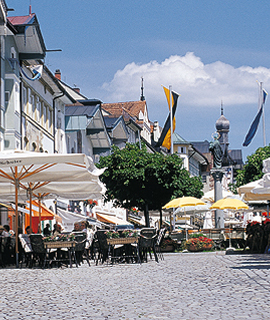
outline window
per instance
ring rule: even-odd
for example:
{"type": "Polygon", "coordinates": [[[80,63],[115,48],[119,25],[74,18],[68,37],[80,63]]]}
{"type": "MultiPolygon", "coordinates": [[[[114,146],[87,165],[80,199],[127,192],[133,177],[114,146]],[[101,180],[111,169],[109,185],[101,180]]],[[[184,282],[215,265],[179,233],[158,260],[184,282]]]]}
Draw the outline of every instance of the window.
{"type": "Polygon", "coordinates": [[[5,108],[7,108],[9,102],[10,96],[10,91],[5,91],[5,108]]]}
{"type": "Polygon", "coordinates": [[[53,111],[51,110],[49,110],[48,119],[49,117],[49,131],[52,132],[53,126],[53,111]]]}
{"type": "Polygon", "coordinates": [[[23,105],[22,108],[24,112],[27,112],[27,91],[25,87],[23,87],[22,94],[22,101],[23,105]]]}
{"type": "Polygon", "coordinates": [[[12,59],[16,59],[16,51],[14,47],[11,47],[11,51],[10,56],[12,59]]]}
{"type": "Polygon", "coordinates": [[[32,109],[32,116],[34,120],[36,117],[36,111],[35,113],[36,109],[35,102],[35,98],[32,94],[30,97],[30,98],[32,109]]]}
{"type": "Polygon", "coordinates": [[[37,97],[36,104],[37,108],[36,109],[36,120],[39,121],[40,121],[41,107],[41,102],[39,101],[39,97],[37,97]]]}
{"type": "Polygon", "coordinates": [[[186,152],[186,148],[182,146],[178,146],[178,151],[176,151],[180,154],[185,154],[186,152]]]}
{"type": "Polygon", "coordinates": [[[43,105],[43,125],[46,129],[47,125],[47,109],[46,105],[43,105]]]}

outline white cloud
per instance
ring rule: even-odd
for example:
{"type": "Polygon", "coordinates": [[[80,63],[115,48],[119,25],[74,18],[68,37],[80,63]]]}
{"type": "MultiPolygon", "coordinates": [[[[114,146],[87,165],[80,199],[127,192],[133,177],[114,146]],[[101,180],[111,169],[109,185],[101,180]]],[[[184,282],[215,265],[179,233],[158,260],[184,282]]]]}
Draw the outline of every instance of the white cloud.
{"type": "Polygon", "coordinates": [[[193,52],[189,52],[184,56],[173,55],[160,63],[156,61],[152,61],[146,64],[138,64],[133,62],[127,65],[123,69],[116,72],[112,81],[108,83],[103,84],[104,101],[109,102],[138,100],[140,96],[140,77],[144,76],[145,94],[148,106],[156,105],[159,110],[159,105],[164,105],[165,97],[161,85],[167,86],[172,85],[172,89],[181,95],[181,106],[208,107],[219,107],[221,99],[227,107],[242,104],[258,103],[258,87],[255,80],[263,81],[265,89],[270,88],[270,70],[263,67],[253,68],[246,66],[236,68],[228,64],[218,61],[208,64],[204,64],[199,57],[195,56],[193,52]]]}

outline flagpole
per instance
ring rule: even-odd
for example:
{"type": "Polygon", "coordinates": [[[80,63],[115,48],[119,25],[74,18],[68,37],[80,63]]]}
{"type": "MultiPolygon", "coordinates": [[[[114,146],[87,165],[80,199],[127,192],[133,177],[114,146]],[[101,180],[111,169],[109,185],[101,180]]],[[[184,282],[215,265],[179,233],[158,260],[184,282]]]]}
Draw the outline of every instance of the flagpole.
{"type": "MultiPolygon", "coordinates": [[[[263,106],[262,113],[262,122],[263,132],[263,136],[264,148],[266,145],[266,140],[265,125],[265,117],[264,108],[263,106]]],[[[262,106],[263,102],[263,97],[262,82],[260,82],[260,103],[262,106]]]]}
{"type": "Polygon", "coordinates": [[[169,153],[173,154],[173,116],[172,112],[173,114],[172,105],[172,98],[171,85],[169,85],[169,93],[170,109],[170,119],[171,135],[171,152],[169,153]]]}

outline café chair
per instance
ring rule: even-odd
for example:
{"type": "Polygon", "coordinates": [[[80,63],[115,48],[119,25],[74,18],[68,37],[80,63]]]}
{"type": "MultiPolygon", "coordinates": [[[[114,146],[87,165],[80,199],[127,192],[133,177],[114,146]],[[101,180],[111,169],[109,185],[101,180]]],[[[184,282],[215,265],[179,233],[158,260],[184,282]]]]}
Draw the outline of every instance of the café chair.
{"type": "Polygon", "coordinates": [[[43,266],[44,260],[45,260],[46,250],[44,246],[43,236],[40,234],[31,234],[30,237],[30,241],[33,253],[32,261],[32,265],[36,260],[39,264],[39,266],[43,266]]]}
{"type": "Polygon", "coordinates": [[[158,259],[155,246],[157,237],[156,229],[152,228],[143,228],[142,230],[141,228],[139,239],[139,245],[140,255],[141,261],[145,260],[147,263],[147,253],[149,253],[150,259],[152,259],[151,252],[152,251],[153,251],[156,263],[157,261],[158,263],[158,259]]]}
{"type": "Polygon", "coordinates": [[[101,261],[102,265],[108,258],[108,256],[109,246],[107,242],[107,237],[105,233],[108,230],[102,229],[96,231],[95,236],[97,240],[98,248],[98,257],[96,260],[96,266],[98,263],[98,261],[101,261]]]}
{"type": "Polygon", "coordinates": [[[155,247],[158,257],[162,260],[164,260],[164,257],[161,250],[161,246],[164,239],[166,233],[166,229],[165,228],[161,228],[163,229],[160,229],[156,240],[155,247]]]}
{"type": "Polygon", "coordinates": [[[77,262],[79,265],[84,262],[83,261],[84,257],[86,259],[89,266],[90,266],[90,260],[86,249],[85,248],[87,239],[87,235],[86,232],[73,232],[73,233],[75,236],[75,254],[77,262]]]}
{"type": "Polygon", "coordinates": [[[26,267],[31,267],[31,266],[32,258],[31,260],[32,252],[33,252],[32,249],[29,235],[27,234],[19,234],[19,259],[21,266],[25,262],[26,267]]]}

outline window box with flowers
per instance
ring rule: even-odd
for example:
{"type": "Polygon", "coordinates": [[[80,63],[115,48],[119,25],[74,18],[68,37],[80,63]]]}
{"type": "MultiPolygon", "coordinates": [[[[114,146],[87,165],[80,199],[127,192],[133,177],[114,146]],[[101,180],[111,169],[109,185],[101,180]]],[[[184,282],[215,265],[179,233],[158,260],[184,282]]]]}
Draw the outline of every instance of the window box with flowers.
{"type": "Polygon", "coordinates": [[[211,250],[213,246],[213,240],[206,237],[202,234],[194,234],[190,239],[186,241],[186,244],[185,244],[188,251],[193,252],[198,252],[206,250],[211,250]]]}
{"type": "Polygon", "coordinates": [[[87,207],[89,204],[89,208],[92,213],[92,209],[97,205],[98,205],[98,202],[96,200],[90,199],[88,200],[84,200],[83,202],[85,207],[87,207]]]}

